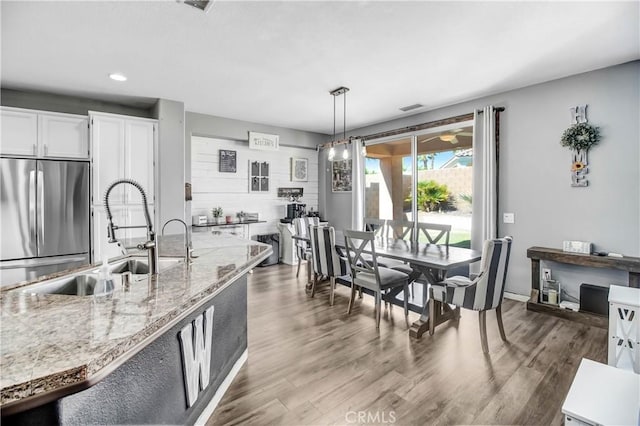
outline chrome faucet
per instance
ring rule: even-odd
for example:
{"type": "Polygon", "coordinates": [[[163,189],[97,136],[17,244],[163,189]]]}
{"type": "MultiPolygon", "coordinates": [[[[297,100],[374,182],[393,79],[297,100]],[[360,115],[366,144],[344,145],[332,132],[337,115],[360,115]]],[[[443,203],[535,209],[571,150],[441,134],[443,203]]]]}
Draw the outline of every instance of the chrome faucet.
{"type": "Polygon", "coordinates": [[[119,179],[110,184],[105,193],[104,199],[104,203],[108,221],[108,240],[110,243],[119,242],[115,236],[115,230],[119,229],[134,228],[146,228],[147,232],[147,241],[143,243],[138,244],[137,248],[141,250],[147,250],[148,254],[149,273],[156,276],[158,272],[158,260],[157,245],[155,240],[155,236],[151,219],[149,212],[146,194],[142,186],[134,180],[130,179],[119,179]],[[109,203],[109,196],[114,187],[120,184],[129,184],[138,189],[141,194],[144,207],[144,212],[146,225],[118,226],[113,223],[113,218],[109,203]]]}
{"type": "Polygon", "coordinates": [[[175,221],[179,222],[183,224],[185,228],[185,246],[186,250],[185,255],[185,264],[192,264],[192,250],[188,227],[186,223],[182,220],[178,218],[174,218],[169,220],[164,224],[162,228],[161,235],[164,236],[164,230],[167,225],[171,222],[175,221]]]}

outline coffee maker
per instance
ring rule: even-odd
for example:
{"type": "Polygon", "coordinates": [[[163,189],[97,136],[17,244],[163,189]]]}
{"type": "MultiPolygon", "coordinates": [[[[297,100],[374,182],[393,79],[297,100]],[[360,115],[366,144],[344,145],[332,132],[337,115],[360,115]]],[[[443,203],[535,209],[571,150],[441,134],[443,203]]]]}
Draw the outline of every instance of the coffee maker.
{"type": "Polygon", "coordinates": [[[302,217],[305,215],[306,211],[306,204],[300,203],[290,203],[292,204],[287,204],[286,217],[286,219],[291,220],[302,217]]]}

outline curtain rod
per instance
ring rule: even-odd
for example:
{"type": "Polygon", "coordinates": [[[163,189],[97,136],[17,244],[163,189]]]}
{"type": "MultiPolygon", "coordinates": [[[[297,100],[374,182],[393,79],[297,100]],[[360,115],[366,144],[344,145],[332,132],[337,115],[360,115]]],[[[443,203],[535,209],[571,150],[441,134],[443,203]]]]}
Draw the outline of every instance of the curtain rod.
{"type": "MultiPolygon", "coordinates": [[[[363,136],[351,137],[336,141],[332,141],[318,145],[317,150],[328,147],[347,143],[351,143],[353,139],[358,139],[364,142],[369,140],[378,139],[391,136],[418,131],[460,122],[472,120],[474,116],[474,112],[439,120],[437,120],[416,125],[385,131],[363,136]]],[[[506,107],[495,107],[494,110],[498,113],[504,111],[506,107]]],[[[476,110],[477,113],[482,113],[482,110],[476,110]]]]}

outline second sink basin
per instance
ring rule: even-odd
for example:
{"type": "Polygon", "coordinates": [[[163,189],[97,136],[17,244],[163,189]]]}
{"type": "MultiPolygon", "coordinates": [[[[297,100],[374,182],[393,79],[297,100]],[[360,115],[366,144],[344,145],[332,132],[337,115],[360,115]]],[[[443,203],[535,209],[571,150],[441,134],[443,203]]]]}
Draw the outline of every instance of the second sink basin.
{"type": "MultiPolygon", "coordinates": [[[[149,274],[149,267],[147,259],[128,259],[109,266],[112,273],[117,274],[129,273],[134,274],[149,274]]],[[[158,262],[158,270],[161,271],[165,270],[179,263],[182,260],[178,258],[160,258],[158,262]]]]}

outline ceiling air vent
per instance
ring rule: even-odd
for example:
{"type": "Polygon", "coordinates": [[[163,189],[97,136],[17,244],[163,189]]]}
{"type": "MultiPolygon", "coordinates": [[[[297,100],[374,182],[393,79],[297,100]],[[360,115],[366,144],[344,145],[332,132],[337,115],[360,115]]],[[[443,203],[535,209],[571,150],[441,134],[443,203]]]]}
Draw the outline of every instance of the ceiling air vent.
{"type": "Polygon", "coordinates": [[[213,0],[177,0],[177,1],[196,8],[205,12],[206,13],[208,13],[210,9],[211,9],[213,4],[213,0]]]}
{"type": "Polygon", "coordinates": [[[419,104],[414,104],[412,105],[411,105],[399,108],[401,111],[405,112],[420,108],[424,106],[425,105],[419,104]]]}

